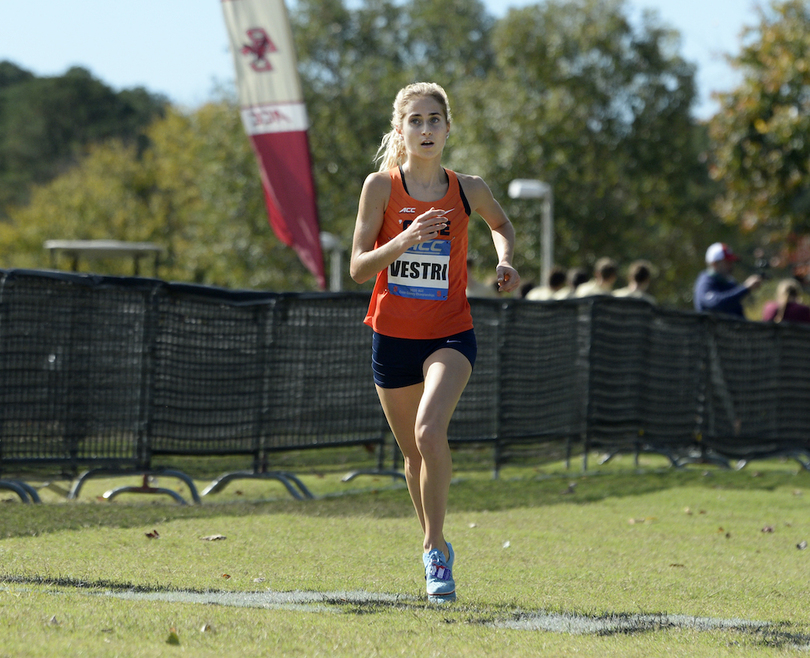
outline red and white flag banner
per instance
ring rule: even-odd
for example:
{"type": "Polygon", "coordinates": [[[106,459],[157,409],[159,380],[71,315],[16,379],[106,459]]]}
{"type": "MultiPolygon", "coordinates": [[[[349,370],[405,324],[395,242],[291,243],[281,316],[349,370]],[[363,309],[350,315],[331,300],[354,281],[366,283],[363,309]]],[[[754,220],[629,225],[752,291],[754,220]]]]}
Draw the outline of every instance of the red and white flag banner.
{"type": "Polygon", "coordinates": [[[235,65],[242,120],[259,163],[270,224],[278,238],[295,249],[301,261],[315,276],[322,290],[326,287],[315,192],[307,134],[308,121],[298,74],[293,39],[284,0],[221,0],[235,65]]]}

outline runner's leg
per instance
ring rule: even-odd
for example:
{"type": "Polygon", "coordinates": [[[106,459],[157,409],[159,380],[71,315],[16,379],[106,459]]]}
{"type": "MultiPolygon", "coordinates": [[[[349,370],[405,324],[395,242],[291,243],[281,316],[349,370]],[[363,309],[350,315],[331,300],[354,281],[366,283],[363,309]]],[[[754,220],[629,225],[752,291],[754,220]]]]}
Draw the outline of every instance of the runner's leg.
{"type": "Polygon", "coordinates": [[[404,471],[409,492],[423,532],[425,531],[425,524],[423,506],[421,495],[421,483],[422,457],[417,447],[414,432],[417,412],[424,389],[423,383],[399,388],[383,388],[377,385],[377,391],[384,413],[404,458],[404,471]]]}
{"type": "Polygon", "coordinates": [[[443,529],[452,475],[452,463],[447,434],[450,421],[472,371],[469,360],[457,350],[444,348],[432,353],[425,362],[423,368],[425,375],[424,389],[416,414],[414,436],[416,446],[422,459],[420,486],[425,535],[424,550],[439,549],[448,557],[448,552],[443,533],[443,529]]]}

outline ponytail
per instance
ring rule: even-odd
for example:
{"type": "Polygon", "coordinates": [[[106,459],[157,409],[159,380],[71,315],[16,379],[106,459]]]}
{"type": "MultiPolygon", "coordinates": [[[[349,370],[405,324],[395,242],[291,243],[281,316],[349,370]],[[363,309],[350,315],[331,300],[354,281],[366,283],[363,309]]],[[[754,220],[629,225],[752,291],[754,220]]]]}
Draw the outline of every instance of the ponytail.
{"type": "Polygon", "coordinates": [[[389,132],[384,135],[375,157],[375,162],[379,162],[379,171],[386,171],[401,164],[404,159],[405,153],[404,141],[401,134],[393,127],[389,132]]]}

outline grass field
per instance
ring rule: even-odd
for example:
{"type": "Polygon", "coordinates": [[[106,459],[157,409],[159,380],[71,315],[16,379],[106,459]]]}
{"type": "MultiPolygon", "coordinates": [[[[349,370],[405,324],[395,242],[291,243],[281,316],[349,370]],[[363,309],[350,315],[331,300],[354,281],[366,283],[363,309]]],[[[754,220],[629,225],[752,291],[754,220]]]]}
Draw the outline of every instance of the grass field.
{"type": "MultiPolygon", "coordinates": [[[[339,481],[356,454],[289,455],[304,465],[297,471],[318,499],[296,502],[275,482],[237,481],[199,506],[180,506],[167,497],[123,495],[110,502],[97,498],[120,480],[91,480],[78,501],[65,502],[59,492],[65,485],[40,483],[43,505],[23,505],[12,495],[0,491],[0,655],[1,656],[232,656],[793,656],[810,654],[810,551],[799,547],[810,540],[810,474],[791,461],[755,462],[738,471],[703,465],[673,470],[661,458],[643,455],[637,468],[629,455],[583,473],[579,467],[541,461],[506,467],[498,480],[491,479],[486,454],[468,448],[455,453],[456,471],[445,532],[456,548],[457,604],[434,606],[425,601],[418,526],[404,486],[387,478],[362,477],[348,484],[339,481]]],[[[159,483],[182,491],[182,486],[167,479],[159,483]]]]}

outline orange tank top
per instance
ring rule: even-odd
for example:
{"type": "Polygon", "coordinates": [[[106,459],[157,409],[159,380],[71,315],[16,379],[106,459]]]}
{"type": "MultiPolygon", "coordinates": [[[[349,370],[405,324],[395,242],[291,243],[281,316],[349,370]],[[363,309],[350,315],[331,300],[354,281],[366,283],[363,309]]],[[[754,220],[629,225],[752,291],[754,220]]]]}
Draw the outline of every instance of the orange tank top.
{"type": "Polygon", "coordinates": [[[447,227],[438,238],[411,247],[387,268],[378,274],[365,320],[377,333],[396,338],[419,339],[441,338],[471,329],[473,324],[466,292],[467,277],[466,264],[468,241],[469,210],[456,174],[449,170],[445,170],[449,180],[448,190],[443,199],[429,202],[418,201],[407,194],[401,170],[398,166],[389,171],[392,188],[375,248],[388,242],[405,229],[416,217],[433,208],[446,210],[447,227]]]}

